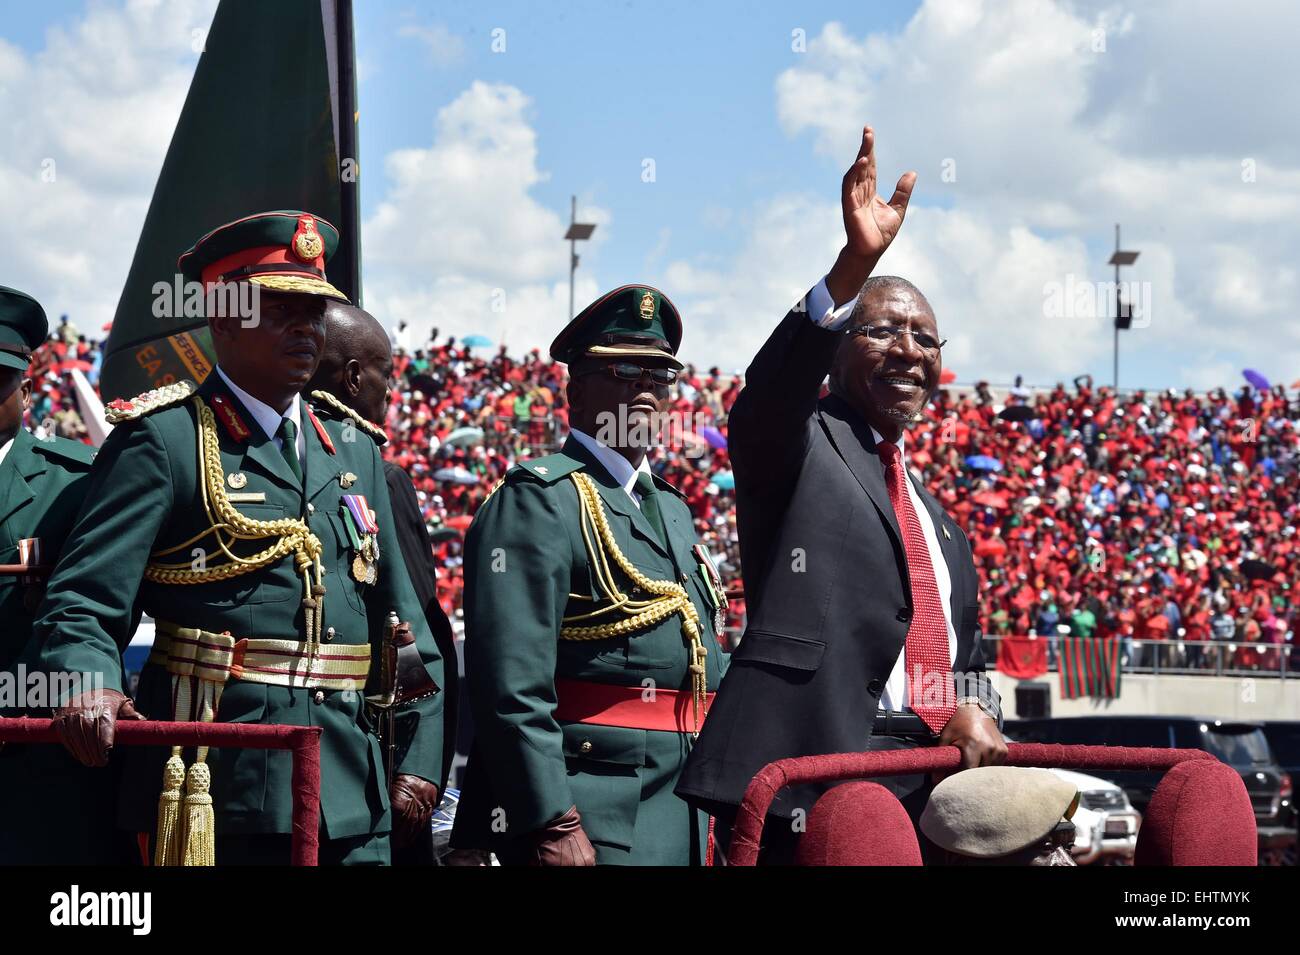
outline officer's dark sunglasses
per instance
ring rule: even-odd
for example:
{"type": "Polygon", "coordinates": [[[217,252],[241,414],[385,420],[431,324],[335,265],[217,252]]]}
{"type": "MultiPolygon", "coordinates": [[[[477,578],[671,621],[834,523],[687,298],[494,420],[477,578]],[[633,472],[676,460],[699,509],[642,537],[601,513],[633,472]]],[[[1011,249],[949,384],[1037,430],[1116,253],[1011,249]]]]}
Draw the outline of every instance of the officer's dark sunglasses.
{"type": "Polygon", "coordinates": [[[670,385],[676,382],[680,373],[675,369],[659,367],[649,368],[630,362],[610,362],[588,367],[577,371],[576,376],[605,372],[619,380],[628,381],[638,381],[648,376],[655,385],[670,385]]]}

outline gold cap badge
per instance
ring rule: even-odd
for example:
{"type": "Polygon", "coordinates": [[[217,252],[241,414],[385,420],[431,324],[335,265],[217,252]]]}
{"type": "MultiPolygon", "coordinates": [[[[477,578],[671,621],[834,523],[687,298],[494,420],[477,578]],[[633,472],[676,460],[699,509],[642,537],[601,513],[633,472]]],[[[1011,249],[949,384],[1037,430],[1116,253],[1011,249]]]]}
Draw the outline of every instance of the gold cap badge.
{"type": "Polygon", "coordinates": [[[293,238],[292,249],[297,256],[305,261],[314,261],[322,255],[324,250],[323,240],[316,228],[315,218],[303,215],[299,220],[298,228],[293,238]]]}
{"type": "Polygon", "coordinates": [[[655,308],[654,297],[650,291],[644,292],[639,304],[639,310],[642,320],[648,323],[652,321],[654,316],[655,308]]]}

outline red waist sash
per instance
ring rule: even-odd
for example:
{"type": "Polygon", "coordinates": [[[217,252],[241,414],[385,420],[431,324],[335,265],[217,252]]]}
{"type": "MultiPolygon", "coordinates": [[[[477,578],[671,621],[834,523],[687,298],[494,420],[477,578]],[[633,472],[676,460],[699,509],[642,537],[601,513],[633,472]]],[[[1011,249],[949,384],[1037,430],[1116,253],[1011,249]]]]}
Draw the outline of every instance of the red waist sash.
{"type": "MultiPolygon", "coordinates": [[[[561,721],[649,730],[688,733],[694,731],[693,700],[691,692],[636,686],[618,686],[571,679],[556,679],[555,683],[558,701],[554,716],[561,721]]],[[[707,693],[700,719],[702,723],[715,694],[707,693]]]]}

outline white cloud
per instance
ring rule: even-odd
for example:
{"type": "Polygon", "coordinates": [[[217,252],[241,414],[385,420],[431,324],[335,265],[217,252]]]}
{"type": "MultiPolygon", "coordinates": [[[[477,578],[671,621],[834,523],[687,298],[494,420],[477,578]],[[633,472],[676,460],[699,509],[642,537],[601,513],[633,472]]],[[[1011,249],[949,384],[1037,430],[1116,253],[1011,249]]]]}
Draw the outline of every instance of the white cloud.
{"type": "Polygon", "coordinates": [[[19,286],[39,298],[53,316],[67,311],[82,330],[94,333],[112,317],[159,170],[196,63],[202,36],[216,8],[216,0],[129,0],[124,4],[93,3],[71,27],[50,29],[43,49],[32,55],[0,40],[0,208],[4,209],[5,227],[0,233],[0,258],[5,264],[3,283],[19,286]]]}
{"type": "MultiPolygon", "coordinates": [[[[887,196],[901,171],[915,168],[920,175],[907,223],[881,269],[909,276],[931,297],[950,344],[944,357],[962,373],[999,379],[1022,371],[1029,380],[1054,381],[1109,353],[1111,336],[1107,316],[1053,323],[1043,318],[1042,289],[1047,282],[1113,278],[1104,264],[1116,220],[1124,224],[1124,245],[1143,253],[1123,279],[1150,282],[1153,324],[1126,337],[1126,367],[1141,372],[1145,360],[1165,376],[1172,356],[1188,368],[1206,369],[1205,348],[1227,345],[1282,377],[1294,369],[1300,348],[1278,349],[1271,343],[1299,344],[1294,319],[1300,299],[1293,256],[1300,239],[1300,136],[1276,106],[1300,98],[1291,39],[1300,27],[1298,10],[1274,3],[1248,24],[1223,22],[1222,8],[1201,3],[1144,5],[1134,14],[1115,4],[1045,0],[928,0],[899,32],[855,37],[837,23],[826,24],[802,58],[775,79],[776,115],[791,136],[810,135],[814,150],[847,168],[866,121],[877,129],[882,190],[887,196]],[[1249,62],[1247,84],[1225,78],[1225,65],[1249,62]],[[1224,82],[1239,94],[1231,101],[1209,87],[1224,82]]],[[[813,283],[833,261],[842,233],[833,194],[806,201],[803,214],[783,214],[788,196],[761,202],[755,218],[770,233],[748,244],[728,267],[677,262],[669,273],[686,282],[687,308],[713,317],[705,342],[743,364],[789,298],[757,293],[813,283]]]]}
{"type": "Polygon", "coordinates": [[[459,64],[465,57],[465,44],[463,39],[440,23],[428,24],[406,23],[398,31],[399,36],[417,40],[426,50],[428,61],[437,67],[444,68],[459,64]]]}
{"type": "MultiPolygon", "coordinates": [[[[538,164],[537,136],[527,118],[530,101],[519,89],[508,85],[476,82],[437,114],[431,146],[397,151],[386,157],[387,192],[364,230],[366,306],[388,326],[402,318],[422,335],[431,325],[460,336],[474,332],[518,346],[546,345],[560,327],[568,308],[568,246],[562,241],[568,218],[538,202],[531,191],[547,177],[538,164]]],[[[580,268],[575,303],[578,308],[600,294],[591,269],[580,268]]],[[[581,220],[607,225],[609,213],[588,202],[579,202],[581,220]]],[[[605,239],[609,230],[598,228],[588,247],[605,239]]]]}
{"type": "MultiPolygon", "coordinates": [[[[984,376],[1006,381],[1023,368],[1026,354],[1058,375],[1077,368],[1080,360],[1108,348],[1108,319],[1092,314],[1047,317],[1045,285],[1066,275],[1086,276],[1087,256],[1081,242],[1073,239],[1046,239],[1023,227],[994,226],[961,211],[914,207],[901,234],[882,262],[877,274],[904,274],[930,298],[942,334],[949,339],[943,358],[965,381],[984,376]]],[[[781,317],[833,263],[843,236],[838,204],[803,196],[786,196],[762,203],[746,233],[752,238],[727,270],[700,268],[681,260],[666,269],[666,284],[690,319],[683,346],[683,357],[703,366],[721,361],[728,370],[742,370],[781,317]]]]}

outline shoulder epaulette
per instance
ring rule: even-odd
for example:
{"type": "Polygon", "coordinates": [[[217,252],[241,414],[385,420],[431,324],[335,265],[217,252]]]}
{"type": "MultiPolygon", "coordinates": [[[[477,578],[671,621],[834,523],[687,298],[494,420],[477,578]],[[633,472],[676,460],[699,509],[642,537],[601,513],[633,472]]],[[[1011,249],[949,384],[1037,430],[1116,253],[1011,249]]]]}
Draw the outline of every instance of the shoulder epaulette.
{"type": "Polygon", "coordinates": [[[49,457],[55,457],[87,466],[93,462],[97,449],[78,441],[57,437],[51,437],[36,441],[33,447],[36,452],[49,457]]]}
{"type": "Polygon", "coordinates": [[[327,391],[318,389],[310,393],[310,397],[318,401],[336,415],[344,417],[353,421],[357,427],[372,437],[378,444],[382,445],[386,443],[388,439],[386,432],[382,426],[366,419],[331,393],[327,391]]]}
{"type": "Polygon", "coordinates": [[[147,392],[130,399],[116,399],[105,406],[105,420],[114,425],[139,418],[154,411],[177,404],[187,399],[197,390],[197,386],[192,380],[184,379],[147,392]]]}
{"type": "Polygon", "coordinates": [[[515,473],[527,474],[548,484],[558,481],[575,471],[581,470],[584,466],[582,462],[563,454],[555,454],[519,463],[506,474],[507,481],[515,473]]]}
{"type": "Polygon", "coordinates": [[[676,487],[661,476],[657,475],[653,475],[654,479],[659,487],[672,493],[683,500],[686,500],[685,495],[676,487]]]}

